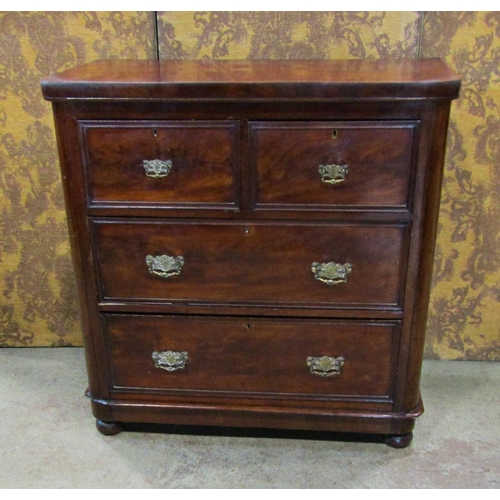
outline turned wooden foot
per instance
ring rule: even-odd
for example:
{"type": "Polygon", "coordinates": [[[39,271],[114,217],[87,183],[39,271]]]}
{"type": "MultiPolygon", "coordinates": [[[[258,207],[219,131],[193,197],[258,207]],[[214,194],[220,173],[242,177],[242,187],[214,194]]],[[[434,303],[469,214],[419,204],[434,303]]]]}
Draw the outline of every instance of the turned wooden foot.
{"type": "Polygon", "coordinates": [[[98,430],[101,434],[109,436],[119,434],[122,430],[122,426],[120,423],[116,422],[105,422],[98,419],[96,421],[96,426],[98,430]]]}
{"type": "Polygon", "coordinates": [[[414,434],[410,433],[402,435],[390,435],[386,436],[385,440],[385,444],[393,448],[405,448],[410,445],[414,434]]]}

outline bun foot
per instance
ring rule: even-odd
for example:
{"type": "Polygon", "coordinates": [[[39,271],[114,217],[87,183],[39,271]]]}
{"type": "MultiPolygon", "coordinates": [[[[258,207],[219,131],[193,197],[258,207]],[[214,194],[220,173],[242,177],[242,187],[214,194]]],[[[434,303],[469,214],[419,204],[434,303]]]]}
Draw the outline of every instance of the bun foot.
{"type": "Polygon", "coordinates": [[[404,435],[390,435],[386,436],[385,440],[385,444],[393,448],[405,448],[409,446],[413,438],[413,434],[411,432],[404,435]]]}
{"type": "Polygon", "coordinates": [[[122,427],[120,423],[116,422],[105,422],[98,419],[96,421],[96,426],[98,430],[101,434],[109,436],[118,434],[122,431],[122,427]]]}

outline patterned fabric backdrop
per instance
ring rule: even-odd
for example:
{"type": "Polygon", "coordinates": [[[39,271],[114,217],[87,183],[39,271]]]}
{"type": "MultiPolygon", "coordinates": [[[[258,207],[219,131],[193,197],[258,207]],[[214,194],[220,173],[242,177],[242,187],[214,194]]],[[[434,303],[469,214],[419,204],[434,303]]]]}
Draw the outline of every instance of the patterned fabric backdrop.
{"type": "Polygon", "coordinates": [[[0,15],[0,231],[0,346],[78,345],[82,342],[78,318],[75,287],[69,247],[66,222],[51,109],[49,104],[42,99],[39,82],[44,77],[61,70],[99,58],[151,58],[156,56],[153,13],[59,12],[7,12],[0,15]]]}
{"type": "Polygon", "coordinates": [[[439,234],[435,261],[433,290],[427,334],[426,357],[489,360],[500,360],[500,12],[462,13],[452,12],[440,13],[432,12],[423,17],[422,57],[439,57],[462,76],[461,96],[452,109],[440,217],[439,234]]]}
{"type": "Polygon", "coordinates": [[[81,345],[75,290],[70,258],[50,106],[42,100],[38,81],[50,73],[94,59],[116,57],[178,59],[340,59],[441,57],[463,77],[462,97],[453,104],[448,145],[426,351],[427,358],[500,360],[500,133],[500,14],[495,12],[440,13],[398,12],[183,12],[43,13],[0,13],[0,222],[2,234],[0,241],[0,346],[81,345]]]}
{"type": "Polygon", "coordinates": [[[412,12],[246,12],[204,12],[198,13],[176,12],[159,13],[158,22],[160,57],[164,59],[199,59],[203,58],[250,59],[305,59],[386,58],[417,57],[419,48],[420,14],[412,12]]]}

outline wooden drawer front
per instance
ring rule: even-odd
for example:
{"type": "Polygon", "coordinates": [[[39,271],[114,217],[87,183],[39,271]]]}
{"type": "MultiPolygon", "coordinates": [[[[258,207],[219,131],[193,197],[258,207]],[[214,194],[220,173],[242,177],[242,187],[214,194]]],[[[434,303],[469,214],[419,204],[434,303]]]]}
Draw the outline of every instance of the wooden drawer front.
{"type": "Polygon", "coordinates": [[[385,322],[294,320],[228,319],[119,315],[104,315],[104,321],[114,388],[166,389],[177,391],[233,391],[241,393],[256,392],[269,393],[388,397],[391,393],[391,377],[394,371],[394,363],[399,322],[385,322]],[[313,374],[308,364],[308,357],[319,358],[325,357],[344,358],[339,374],[335,374],[325,366],[324,375],[313,374]],[[157,368],[152,354],[169,352],[186,353],[178,365],[164,363],[164,368],[157,368]]]}
{"type": "Polygon", "coordinates": [[[418,122],[318,122],[312,123],[254,123],[250,124],[253,152],[253,165],[255,180],[255,208],[274,208],[296,206],[300,209],[367,208],[408,208],[414,136],[418,122]],[[346,171],[335,166],[348,167],[346,171]]]}
{"type": "MultiPolygon", "coordinates": [[[[354,225],[246,223],[189,223],[168,221],[132,222],[109,220],[94,220],[94,229],[101,279],[101,297],[106,300],[151,300],[219,303],[270,303],[281,305],[321,304],[326,307],[395,307],[400,305],[406,229],[405,225],[354,225]],[[333,265],[321,271],[320,266],[332,262],[344,267],[346,281],[331,285],[317,278],[339,280],[329,275],[333,265]],[[160,277],[161,267],[168,270],[167,261],[169,257],[183,260],[179,273],[168,277],[160,277]],[[313,262],[318,264],[313,272],[313,262]]],[[[180,265],[178,260],[173,267],[180,265]]]]}
{"type": "Polygon", "coordinates": [[[237,138],[238,122],[80,122],[81,127],[90,201],[99,204],[105,203],[138,204],[151,203],[177,207],[193,205],[235,205],[236,199],[238,148],[237,138]],[[153,164],[143,165],[145,161],[160,160],[164,163],[156,168],[153,164]]]}

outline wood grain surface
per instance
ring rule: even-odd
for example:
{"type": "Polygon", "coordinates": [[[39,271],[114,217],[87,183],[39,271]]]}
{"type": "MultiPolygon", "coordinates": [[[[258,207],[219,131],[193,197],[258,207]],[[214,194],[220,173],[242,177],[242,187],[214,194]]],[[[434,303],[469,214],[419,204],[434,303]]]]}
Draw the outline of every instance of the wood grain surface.
{"type": "Polygon", "coordinates": [[[96,62],[42,83],[46,97],[54,100],[65,193],[83,314],[93,413],[102,432],[119,432],[116,422],[197,423],[385,433],[390,446],[408,446],[415,419],[422,411],[419,382],[429,297],[449,106],[459,89],[459,79],[438,60],[390,62],[191,62],[170,64],[146,62],[96,62]],[[325,381],[307,371],[307,356],[345,356],[345,371],[325,381]],[[172,177],[164,184],[150,184],[139,168],[143,158],[172,160],[172,177]],[[169,350],[191,353],[185,369],[169,373],[155,367],[152,352],[169,350]],[[319,264],[350,265],[345,280],[331,286],[315,276],[319,264]],[[336,185],[322,184],[318,166],[338,163],[350,167],[344,182],[336,185]],[[161,276],[148,266],[160,256],[182,259],[183,265],[173,276],[161,276]]]}

